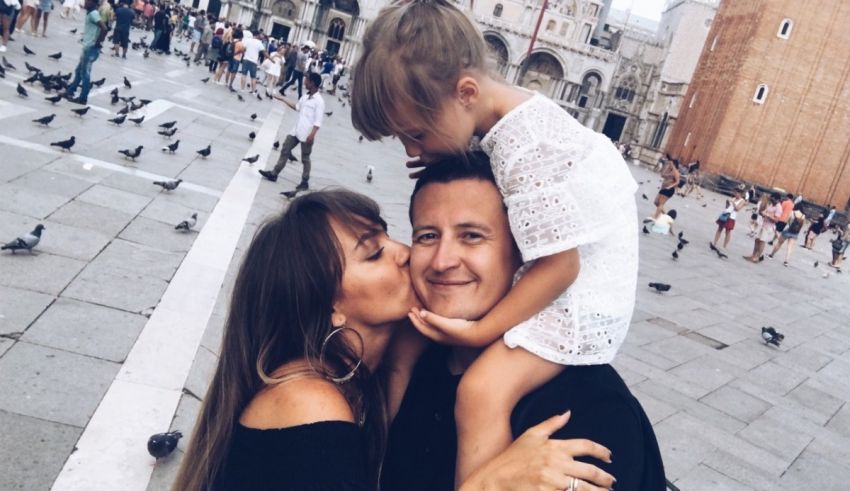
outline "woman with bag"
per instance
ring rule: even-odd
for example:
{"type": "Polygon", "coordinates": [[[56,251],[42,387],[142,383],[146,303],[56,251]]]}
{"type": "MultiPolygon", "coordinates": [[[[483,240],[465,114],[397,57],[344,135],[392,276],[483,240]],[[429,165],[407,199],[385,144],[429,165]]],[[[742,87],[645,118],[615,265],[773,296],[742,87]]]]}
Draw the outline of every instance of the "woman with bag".
{"type": "Polygon", "coordinates": [[[794,245],[806,221],[806,217],[801,210],[801,204],[797,203],[794,207],[786,226],[782,231],[777,242],[776,242],[772,251],[767,257],[773,258],[782,246],[787,243],[787,247],[783,264],[786,268],[794,249],[794,245]]]}
{"type": "Polygon", "coordinates": [[[733,192],[733,199],[726,201],[726,207],[715,222],[718,226],[715,235],[714,239],[710,244],[711,250],[716,250],[721,233],[725,231],[725,236],[723,245],[723,249],[727,249],[731,238],[737,216],[737,212],[746,206],[747,202],[743,197],[743,188],[737,187],[733,192]]]}

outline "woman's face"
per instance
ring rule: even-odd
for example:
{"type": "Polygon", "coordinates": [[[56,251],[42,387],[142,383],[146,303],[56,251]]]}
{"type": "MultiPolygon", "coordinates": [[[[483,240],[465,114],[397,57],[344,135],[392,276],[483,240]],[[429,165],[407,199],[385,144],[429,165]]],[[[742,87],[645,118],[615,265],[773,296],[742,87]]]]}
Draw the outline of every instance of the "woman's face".
{"type": "Polygon", "coordinates": [[[405,245],[390,239],[384,230],[376,224],[365,230],[353,230],[332,220],[332,226],[344,253],[345,265],[341,287],[334,306],[336,314],[342,314],[347,327],[375,328],[393,323],[405,318],[417,301],[410,282],[409,269],[409,248],[405,245]]]}

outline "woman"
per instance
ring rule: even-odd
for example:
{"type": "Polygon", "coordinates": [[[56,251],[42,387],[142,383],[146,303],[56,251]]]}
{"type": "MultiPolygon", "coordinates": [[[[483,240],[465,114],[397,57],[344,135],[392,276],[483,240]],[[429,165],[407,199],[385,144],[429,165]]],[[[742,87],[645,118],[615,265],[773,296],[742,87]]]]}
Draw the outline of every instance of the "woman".
{"type": "Polygon", "coordinates": [[[764,258],[763,253],[768,241],[772,240],[775,232],[775,224],[781,218],[782,209],[779,203],[780,196],[775,193],[769,197],[768,202],[763,209],[760,204],[759,218],[760,224],[758,231],[755,236],[753,252],[750,256],[744,256],[744,259],[754,263],[760,263],[764,258]]]}
{"type": "Polygon", "coordinates": [[[263,62],[262,67],[265,77],[263,84],[266,88],[265,92],[267,97],[272,97],[272,89],[276,86],[281,69],[281,60],[284,49],[282,46],[274,51],[272,51],[270,56],[263,62]]]}
{"type": "Polygon", "coordinates": [[[654,215],[644,220],[644,224],[652,221],[664,214],[664,205],[674,194],[680,179],[680,174],[678,170],[679,164],[678,160],[674,159],[668,157],[665,165],[661,172],[662,182],[661,187],[654,201],[656,208],[654,215]]]}
{"type": "Polygon", "coordinates": [[[712,250],[716,250],[722,232],[726,232],[723,245],[723,249],[727,249],[734,229],[737,217],[737,212],[744,208],[747,204],[747,200],[743,196],[744,191],[741,187],[737,187],[733,192],[733,199],[726,201],[726,207],[716,221],[717,229],[713,240],[710,245],[712,250]]]}
{"type": "Polygon", "coordinates": [[[33,36],[37,36],[38,32],[37,23],[39,18],[38,9],[39,4],[38,0],[23,0],[22,3],[23,7],[17,21],[16,30],[19,33],[23,33],[23,27],[28,19],[30,21],[30,31],[33,36]]]}
{"type": "Polygon", "coordinates": [[[817,220],[810,225],[807,231],[804,242],[803,247],[811,250],[814,246],[815,242],[817,238],[826,228],[826,214],[821,214],[817,220]]]}
{"type": "Polygon", "coordinates": [[[219,63],[223,41],[224,28],[218,28],[215,32],[207,52],[207,59],[209,60],[208,71],[212,74],[216,74],[219,63]]]}
{"type": "Polygon", "coordinates": [[[786,268],[793,252],[794,246],[799,234],[803,227],[806,220],[805,216],[802,212],[802,208],[800,202],[794,206],[786,227],[782,231],[779,238],[776,242],[772,251],[767,257],[773,258],[782,246],[787,244],[787,247],[783,264],[786,268]]]}
{"type": "MultiPolygon", "coordinates": [[[[218,364],[174,486],[175,490],[241,489],[354,490],[361,491],[377,489],[386,432],[385,402],[377,371],[394,329],[416,303],[408,272],[409,248],[388,238],[376,204],[362,195],[340,190],[310,193],[292,201],[287,211],[262,226],[248,250],[235,284],[218,364]]],[[[530,465],[556,456],[538,433],[523,436],[474,481],[465,483],[461,489],[476,489],[505,482],[521,483],[549,475],[552,469],[530,465]]],[[[561,461],[576,453],[560,449],[561,461]]],[[[598,446],[597,455],[607,455],[607,449],[598,446]]]]}
{"type": "Polygon", "coordinates": [[[214,83],[223,83],[221,80],[222,76],[229,70],[229,66],[233,56],[234,46],[232,36],[232,30],[228,29],[223,32],[222,39],[218,61],[218,64],[214,78],[214,83]]]}

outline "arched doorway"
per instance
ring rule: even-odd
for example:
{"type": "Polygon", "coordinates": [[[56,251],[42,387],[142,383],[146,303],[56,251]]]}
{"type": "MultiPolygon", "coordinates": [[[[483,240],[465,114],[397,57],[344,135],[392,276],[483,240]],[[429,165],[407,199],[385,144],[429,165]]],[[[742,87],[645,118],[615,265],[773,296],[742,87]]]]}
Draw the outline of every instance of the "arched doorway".
{"type": "Polygon", "coordinates": [[[595,107],[601,90],[602,80],[601,76],[595,72],[589,72],[583,77],[576,104],[579,107],[584,108],[588,107],[591,108],[595,107]]]}
{"type": "Polygon", "coordinates": [[[506,75],[509,62],[508,48],[501,38],[492,34],[485,34],[484,36],[489,56],[489,68],[494,71],[502,75],[506,75]]]}
{"type": "Polygon", "coordinates": [[[537,52],[532,54],[527,61],[519,81],[519,85],[547,94],[551,95],[556,83],[564,78],[564,70],[560,61],[551,54],[544,52],[537,52]]]}

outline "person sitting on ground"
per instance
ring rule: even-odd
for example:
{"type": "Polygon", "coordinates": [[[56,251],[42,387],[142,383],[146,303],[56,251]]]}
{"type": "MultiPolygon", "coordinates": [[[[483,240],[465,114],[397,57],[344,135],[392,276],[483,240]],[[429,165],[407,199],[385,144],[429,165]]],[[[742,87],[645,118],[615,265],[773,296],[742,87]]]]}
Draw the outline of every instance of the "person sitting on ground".
{"type": "Polygon", "coordinates": [[[674,235],[673,227],[672,226],[677,217],[677,212],[675,209],[671,209],[653,221],[651,232],[666,235],[674,235]]]}

